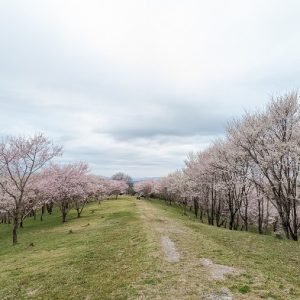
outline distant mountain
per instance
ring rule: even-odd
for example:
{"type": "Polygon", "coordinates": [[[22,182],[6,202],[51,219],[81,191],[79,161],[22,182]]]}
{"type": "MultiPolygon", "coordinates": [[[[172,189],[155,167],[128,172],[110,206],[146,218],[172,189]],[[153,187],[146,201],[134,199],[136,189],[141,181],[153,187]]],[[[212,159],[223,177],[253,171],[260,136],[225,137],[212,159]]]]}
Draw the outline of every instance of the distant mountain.
{"type": "Polygon", "coordinates": [[[162,177],[134,177],[133,179],[132,177],[132,182],[134,183],[147,180],[157,180],[161,178],[162,177]]]}

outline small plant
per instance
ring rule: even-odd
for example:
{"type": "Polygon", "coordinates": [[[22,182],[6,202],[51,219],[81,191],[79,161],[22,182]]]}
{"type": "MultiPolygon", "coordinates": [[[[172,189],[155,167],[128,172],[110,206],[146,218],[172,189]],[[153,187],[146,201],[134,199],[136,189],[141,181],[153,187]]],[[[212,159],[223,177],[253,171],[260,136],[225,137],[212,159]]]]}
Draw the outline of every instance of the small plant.
{"type": "Polygon", "coordinates": [[[245,285],[240,287],[239,286],[238,291],[243,294],[249,293],[251,289],[250,288],[248,285],[245,285]]]}
{"type": "Polygon", "coordinates": [[[149,279],[144,280],[144,284],[151,285],[155,285],[156,284],[156,280],[151,278],[149,279]]]}

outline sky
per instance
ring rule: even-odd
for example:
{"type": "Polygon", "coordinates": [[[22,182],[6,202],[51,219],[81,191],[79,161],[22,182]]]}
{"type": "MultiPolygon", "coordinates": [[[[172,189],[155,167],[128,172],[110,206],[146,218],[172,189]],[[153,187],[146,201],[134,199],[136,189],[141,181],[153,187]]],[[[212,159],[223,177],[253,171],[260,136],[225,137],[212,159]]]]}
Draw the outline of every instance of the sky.
{"type": "Polygon", "coordinates": [[[262,109],[272,96],[299,89],[300,69],[300,0],[217,0],[197,1],[119,0],[96,1],[56,0],[30,1],[0,0],[0,136],[13,135],[31,135],[37,132],[42,132],[57,144],[63,145],[64,153],[61,163],[88,162],[92,172],[109,177],[120,170],[135,177],[162,176],[182,167],[187,153],[204,149],[217,137],[222,137],[228,121],[241,115],[246,110],[262,109]]]}

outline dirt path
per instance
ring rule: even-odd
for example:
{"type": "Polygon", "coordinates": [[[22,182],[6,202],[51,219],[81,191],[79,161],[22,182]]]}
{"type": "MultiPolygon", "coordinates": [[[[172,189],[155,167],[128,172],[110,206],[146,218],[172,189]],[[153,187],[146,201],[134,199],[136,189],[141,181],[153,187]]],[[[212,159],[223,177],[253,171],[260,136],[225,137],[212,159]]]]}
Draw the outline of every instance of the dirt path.
{"type": "Polygon", "coordinates": [[[186,226],[179,220],[168,217],[166,212],[161,208],[154,205],[151,202],[143,200],[136,202],[138,210],[144,222],[147,235],[153,246],[151,255],[155,256],[160,262],[160,273],[158,283],[153,288],[153,286],[146,292],[146,296],[141,295],[141,298],[150,299],[216,299],[225,300],[235,299],[226,287],[216,282],[223,279],[225,274],[239,274],[236,269],[216,264],[211,261],[209,257],[205,258],[199,255],[199,249],[195,249],[193,242],[199,236],[198,232],[196,236],[194,231],[186,226]]]}

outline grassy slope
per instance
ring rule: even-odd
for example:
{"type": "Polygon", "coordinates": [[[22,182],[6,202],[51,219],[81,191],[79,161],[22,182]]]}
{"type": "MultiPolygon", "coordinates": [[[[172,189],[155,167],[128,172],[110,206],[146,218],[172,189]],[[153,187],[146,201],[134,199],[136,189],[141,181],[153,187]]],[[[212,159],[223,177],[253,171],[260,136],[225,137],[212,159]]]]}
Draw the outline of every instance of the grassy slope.
{"type": "Polygon", "coordinates": [[[172,219],[180,220],[181,225],[191,229],[195,234],[194,239],[188,242],[188,247],[185,241],[179,241],[178,247],[193,249],[198,252],[198,258],[210,258],[216,263],[237,267],[247,271],[241,276],[227,279],[225,282],[216,283],[216,285],[225,286],[229,287],[231,291],[242,298],[244,293],[245,299],[252,298],[291,299],[300,299],[300,243],[298,242],[277,239],[273,236],[259,235],[255,233],[249,233],[224,229],[199,223],[191,213],[184,217],[181,209],[177,206],[170,207],[163,202],[156,200],[152,200],[151,204],[160,210],[164,210],[166,216],[172,219]]]}
{"type": "Polygon", "coordinates": [[[153,263],[147,255],[147,242],[143,233],[141,221],[138,216],[133,200],[124,199],[116,201],[107,201],[100,205],[92,204],[87,207],[81,219],[76,219],[74,214],[69,216],[69,221],[62,225],[58,212],[51,216],[47,215],[42,223],[38,220],[26,220],[24,229],[19,230],[19,238],[20,244],[15,247],[11,246],[10,226],[0,225],[0,299],[124,299],[128,296],[136,296],[136,290],[132,283],[138,283],[142,273],[152,268],[153,263]],[[34,247],[28,247],[30,242],[34,242],[34,247]],[[69,234],[71,228],[73,233],[69,234]]]}
{"type": "MultiPolygon", "coordinates": [[[[193,254],[193,259],[204,257],[209,258],[216,262],[245,269],[245,274],[239,277],[229,278],[222,282],[211,282],[209,288],[216,289],[222,286],[228,286],[238,298],[300,299],[300,243],[283,240],[277,240],[273,237],[241,232],[234,232],[197,223],[192,217],[183,216],[178,208],[168,206],[161,202],[152,200],[143,204],[149,207],[157,218],[172,222],[184,230],[189,231],[189,235],[170,235],[179,251],[183,253],[183,261],[178,264],[179,268],[174,276],[165,276],[168,263],[162,261],[161,256],[152,254],[160,248],[157,239],[152,238],[138,208],[132,198],[123,197],[119,200],[106,201],[100,206],[92,204],[87,207],[81,219],[76,219],[74,214],[69,216],[69,221],[65,224],[61,224],[58,212],[51,216],[46,215],[44,222],[30,220],[26,220],[24,229],[19,230],[20,245],[11,247],[11,228],[7,225],[0,225],[0,299],[117,299],[136,298],[141,295],[148,299],[168,295],[168,287],[177,283],[182,284],[182,280],[193,281],[201,281],[196,275],[204,270],[193,268],[192,273],[176,278],[184,265],[188,263],[189,251],[193,254]],[[34,242],[34,247],[29,247],[30,242],[34,242]],[[71,228],[73,233],[68,233],[71,228]]],[[[167,271],[171,271],[177,266],[173,264],[167,271]]]]}

